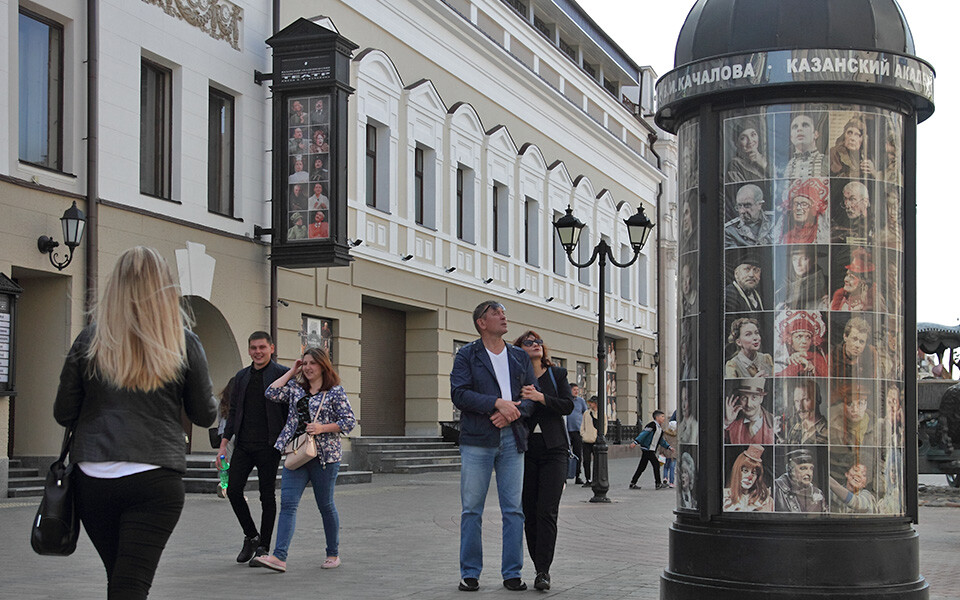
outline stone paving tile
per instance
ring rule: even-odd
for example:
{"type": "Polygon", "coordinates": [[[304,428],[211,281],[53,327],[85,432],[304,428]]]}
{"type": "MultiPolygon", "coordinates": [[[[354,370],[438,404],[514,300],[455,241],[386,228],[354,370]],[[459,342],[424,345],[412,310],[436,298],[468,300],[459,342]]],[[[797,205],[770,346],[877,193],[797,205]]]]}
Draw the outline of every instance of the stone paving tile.
{"type": "MultiPolygon", "coordinates": [[[[150,598],[156,600],[263,598],[423,599],[438,600],[465,597],[455,589],[458,579],[459,500],[457,472],[407,476],[376,474],[372,484],[341,486],[336,495],[341,521],[341,569],[320,571],[324,545],[321,520],[309,492],[304,495],[298,516],[298,526],[285,575],[235,563],[242,535],[227,502],[212,495],[188,495],[185,511],[162,559],[150,598]]],[[[659,576],[667,562],[667,533],[675,503],[673,491],[654,491],[648,474],[640,491],[626,489],[637,459],[611,459],[612,505],[588,504],[593,491],[575,486],[567,488],[561,504],[557,553],[551,573],[554,589],[538,597],[589,598],[600,600],[656,600],[659,595],[659,576]],[[640,547],[662,548],[642,555],[640,547]]],[[[37,501],[0,501],[0,534],[6,543],[0,545],[0,598],[81,600],[105,597],[104,570],[88,539],[83,535],[75,555],[66,558],[38,557],[31,551],[27,538],[37,501]]],[[[960,509],[923,507],[920,514],[921,568],[931,585],[931,600],[960,599],[960,571],[957,558],[960,509]]],[[[499,575],[499,521],[495,489],[492,485],[484,527],[485,568],[480,591],[469,598],[517,598],[516,594],[502,588],[499,575]]],[[[525,556],[524,578],[532,588],[533,565],[525,556]]],[[[255,492],[247,492],[255,518],[260,512],[255,492]]]]}

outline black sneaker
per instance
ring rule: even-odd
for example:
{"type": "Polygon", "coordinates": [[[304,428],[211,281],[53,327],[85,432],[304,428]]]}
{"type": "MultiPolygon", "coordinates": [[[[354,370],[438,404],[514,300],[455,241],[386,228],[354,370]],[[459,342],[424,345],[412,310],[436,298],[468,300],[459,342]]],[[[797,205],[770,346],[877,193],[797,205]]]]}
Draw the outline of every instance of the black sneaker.
{"type": "Polygon", "coordinates": [[[250,567],[259,567],[263,565],[254,560],[258,557],[270,555],[268,549],[264,546],[258,546],[254,554],[254,556],[248,563],[250,567]]]}
{"type": "Polygon", "coordinates": [[[520,577],[515,578],[505,579],[503,582],[503,586],[507,589],[511,591],[523,591],[527,590],[527,586],[521,579],[520,577]]]}
{"type": "Polygon", "coordinates": [[[254,556],[255,550],[259,545],[260,537],[258,535],[251,537],[245,537],[243,543],[242,548],[237,557],[237,563],[248,563],[254,556]]]}
{"type": "Polygon", "coordinates": [[[642,487],[634,483],[632,483],[629,485],[629,489],[634,490],[640,490],[641,488],[642,487]]]}
{"type": "Polygon", "coordinates": [[[479,582],[477,578],[462,578],[457,588],[461,591],[477,591],[479,588],[479,582]]]}
{"type": "Polygon", "coordinates": [[[534,585],[535,589],[542,591],[546,591],[550,589],[550,575],[545,572],[538,572],[535,581],[534,585]]]}
{"type": "Polygon", "coordinates": [[[592,487],[592,482],[588,480],[586,480],[582,485],[582,487],[588,488],[586,487],[592,487]]]}
{"type": "Polygon", "coordinates": [[[575,484],[578,485],[582,485],[585,483],[583,479],[579,477],[578,476],[575,480],[575,484]]]}
{"type": "Polygon", "coordinates": [[[667,489],[669,488],[668,484],[664,483],[659,483],[661,484],[657,484],[656,489],[660,490],[663,489],[667,489]]]}

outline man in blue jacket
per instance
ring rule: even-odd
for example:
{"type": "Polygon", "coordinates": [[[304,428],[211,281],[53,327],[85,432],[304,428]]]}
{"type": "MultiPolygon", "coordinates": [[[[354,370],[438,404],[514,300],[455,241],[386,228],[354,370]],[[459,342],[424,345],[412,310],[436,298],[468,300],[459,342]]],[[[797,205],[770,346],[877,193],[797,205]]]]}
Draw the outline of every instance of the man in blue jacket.
{"type": "Polygon", "coordinates": [[[522,418],[532,414],[533,401],[520,398],[522,387],[537,384],[530,359],[523,350],[504,342],[503,335],[508,331],[504,305],[490,299],[478,305],[473,313],[473,322],[481,338],[462,347],[456,356],[450,378],[453,404],[461,411],[460,447],[461,459],[461,539],[460,549],[461,591],[477,591],[482,567],[482,514],[491,476],[495,470],[503,527],[501,575],[504,587],[512,591],[522,591],[528,587],[520,578],[523,561],[523,513],[521,503],[524,460],[528,432],[522,418]]]}
{"type": "Polygon", "coordinates": [[[277,511],[275,491],[280,454],[273,446],[287,419],[287,406],[268,401],[264,395],[265,389],[289,369],[272,360],[275,349],[270,333],[258,330],[248,337],[248,352],[253,364],[239,371],[234,378],[235,384],[230,399],[229,413],[217,458],[218,469],[230,438],[237,435],[228,473],[227,496],[244,532],[244,541],[237,559],[238,563],[249,562],[255,556],[268,554],[277,511]],[[261,508],[261,525],[258,532],[243,493],[253,467],[257,467],[261,508]]]}
{"type": "Polygon", "coordinates": [[[662,426],[666,418],[665,413],[656,409],[652,414],[653,420],[645,426],[630,447],[642,446],[642,457],[632,478],[629,488],[639,490],[640,486],[637,483],[648,462],[652,463],[655,482],[655,489],[661,489],[668,488],[667,484],[661,482],[659,461],[656,455],[658,445],[668,449],[671,447],[663,437],[662,426]]]}

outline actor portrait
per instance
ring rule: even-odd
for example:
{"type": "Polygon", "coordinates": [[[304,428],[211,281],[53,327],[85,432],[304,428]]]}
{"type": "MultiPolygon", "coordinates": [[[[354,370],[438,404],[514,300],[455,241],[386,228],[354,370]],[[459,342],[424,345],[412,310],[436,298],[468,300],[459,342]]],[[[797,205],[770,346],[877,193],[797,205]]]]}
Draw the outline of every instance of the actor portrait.
{"type": "Polygon", "coordinates": [[[308,115],[304,108],[304,104],[307,100],[304,98],[300,99],[292,99],[289,110],[289,126],[301,126],[308,125],[309,121],[308,115]]]}
{"type": "Polygon", "coordinates": [[[855,316],[843,323],[836,319],[831,323],[831,327],[842,327],[842,341],[834,346],[831,355],[829,364],[831,377],[838,378],[859,378],[872,379],[877,377],[878,353],[875,346],[871,343],[873,328],[870,322],[863,317],[855,316]]]}
{"type": "Polygon", "coordinates": [[[833,396],[835,403],[830,406],[829,431],[829,442],[833,447],[842,446],[852,447],[875,446],[877,441],[875,428],[873,403],[874,399],[873,381],[854,381],[837,384],[834,388],[833,396]]]}
{"type": "Polygon", "coordinates": [[[829,191],[828,179],[808,178],[791,181],[781,204],[780,216],[775,226],[773,235],[776,242],[782,244],[807,244],[814,243],[825,244],[830,242],[829,216],[827,212],[829,191]]]}
{"type": "Polygon", "coordinates": [[[329,96],[316,97],[313,102],[313,108],[311,112],[311,122],[314,124],[326,124],[329,120],[329,113],[324,102],[329,100],[329,96]]]}
{"type": "Polygon", "coordinates": [[[297,127],[292,130],[291,135],[288,141],[288,153],[292,155],[295,154],[303,154],[307,152],[309,147],[308,141],[304,137],[303,128],[297,127]]]}
{"type": "Polygon", "coordinates": [[[307,239],[307,228],[303,221],[303,214],[298,211],[290,214],[290,227],[287,234],[287,239],[290,240],[307,239]]]}
{"type": "Polygon", "coordinates": [[[788,245],[777,249],[785,259],[785,264],[781,263],[786,273],[786,278],[778,278],[779,286],[776,296],[778,300],[777,309],[826,310],[828,306],[829,290],[827,277],[818,259],[819,255],[818,247],[809,245],[788,245]]]}
{"type": "Polygon", "coordinates": [[[680,239],[680,246],[683,251],[689,251],[698,249],[698,240],[697,235],[698,231],[697,216],[697,192],[694,190],[681,194],[680,239]]]}
{"type": "Polygon", "coordinates": [[[756,184],[749,183],[736,190],[734,207],[738,216],[728,221],[724,227],[725,247],[737,247],[763,245],[771,244],[773,240],[774,218],[773,211],[764,211],[764,194],[762,189],[756,184]]]}
{"type": "Polygon", "coordinates": [[[870,210],[870,194],[867,186],[859,181],[834,180],[834,187],[840,187],[842,195],[834,200],[836,205],[843,209],[833,215],[833,223],[832,242],[837,243],[855,245],[865,245],[873,242],[875,229],[872,214],[870,210]]]}
{"type": "Polygon", "coordinates": [[[293,184],[290,188],[288,203],[289,210],[294,210],[298,211],[307,209],[308,204],[306,186],[302,184],[293,184]]]}
{"type": "MultiPolygon", "coordinates": [[[[774,503],[769,486],[765,479],[765,470],[763,462],[764,447],[756,444],[751,444],[736,457],[728,473],[727,484],[723,491],[723,510],[727,512],[734,512],[773,511],[774,503]]],[[[735,448],[727,448],[726,452],[730,453],[735,448]]],[[[773,471],[768,468],[767,472],[773,471]]]]}
{"type": "Polygon", "coordinates": [[[819,113],[794,113],[790,122],[790,143],[791,157],[782,172],[782,177],[786,179],[793,179],[813,177],[828,177],[828,162],[820,147],[820,130],[823,115],[819,113]]]}
{"type": "Polygon", "coordinates": [[[772,444],[774,440],[774,422],[772,413],[764,404],[767,400],[766,380],[762,377],[754,377],[745,379],[728,381],[724,385],[729,391],[724,400],[724,412],[725,444],[772,444]]]}
{"type": "Polygon", "coordinates": [[[821,489],[815,485],[816,463],[814,452],[807,448],[799,448],[788,451],[785,458],[786,470],[774,481],[774,490],[775,510],[781,512],[816,513],[826,513],[828,509],[826,497],[821,489]]]}
{"type": "Polygon", "coordinates": [[[699,131],[698,122],[688,122],[681,127],[678,136],[680,143],[679,153],[681,158],[679,166],[679,190],[684,191],[698,187],[699,171],[698,141],[699,131]]]}
{"type": "Polygon", "coordinates": [[[727,120],[727,138],[731,139],[735,148],[733,157],[728,160],[726,170],[726,182],[735,183],[771,179],[770,162],[764,151],[765,141],[764,129],[761,125],[764,119],[762,115],[727,120]]]}
{"type": "Polygon", "coordinates": [[[730,281],[729,267],[733,267],[732,271],[733,279],[725,288],[725,313],[761,311],[765,309],[762,281],[763,271],[762,264],[758,255],[752,252],[727,252],[726,256],[728,269],[727,281],[730,281]]]}
{"type": "Polygon", "coordinates": [[[899,153],[900,141],[899,136],[895,133],[889,133],[886,138],[885,147],[885,151],[886,161],[883,170],[883,179],[887,182],[899,186],[901,179],[900,175],[901,171],[901,165],[899,153]]]}
{"type": "Polygon", "coordinates": [[[297,155],[291,159],[292,161],[292,170],[288,180],[288,184],[305,184],[309,182],[309,174],[304,169],[304,163],[301,156],[297,155]]]}
{"type": "Polygon", "coordinates": [[[329,238],[329,225],[326,221],[325,211],[316,210],[318,211],[312,212],[313,219],[308,228],[308,237],[312,239],[315,238],[321,238],[319,239],[329,238]]]}
{"type": "Polygon", "coordinates": [[[323,185],[319,182],[313,184],[313,194],[308,198],[308,202],[310,210],[325,210],[329,208],[329,201],[327,196],[323,192],[323,185]]]}
{"type": "Polygon", "coordinates": [[[876,346],[878,354],[878,365],[879,377],[883,379],[898,381],[902,380],[904,375],[903,366],[901,340],[901,326],[897,317],[887,316],[878,330],[876,341],[876,346]]]}
{"type": "Polygon", "coordinates": [[[729,344],[727,354],[730,358],[725,364],[725,378],[772,377],[774,366],[771,354],[761,352],[762,340],[760,322],[757,318],[749,317],[742,317],[731,321],[730,332],[727,340],[729,344]]]}
{"type": "Polygon", "coordinates": [[[807,377],[828,377],[828,364],[823,346],[826,339],[826,326],[819,312],[807,311],[787,311],[778,314],[776,326],[781,344],[777,354],[778,371],[775,375],[790,377],[802,376],[807,377]]]}
{"type": "Polygon", "coordinates": [[[878,505],[877,499],[870,486],[873,482],[874,473],[871,467],[875,460],[867,456],[874,454],[874,450],[861,450],[857,452],[847,452],[832,450],[831,455],[831,472],[829,481],[831,513],[846,514],[869,514],[876,513],[878,505]]]}
{"type": "Polygon", "coordinates": [[[696,486],[697,470],[694,455],[690,452],[684,451],[681,455],[679,469],[679,477],[680,481],[679,492],[679,507],[689,509],[698,509],[698,504],[696,494],[696,486]]]}
{"type": "Polygon", "coordinates": [[[325,127],[316,127],[313,132],[312,139],[310,146],[310,152],[315,154],[320,153],[325,153],[329,152],[329,146],[327,142],[327,133],[325,127]]]}
{"type": "Polygon", "coordinates": [[[698,371],[697,366],[697,323],[696,318],[686,318],[681,321],[679,341],[679,358],[680,380],[689,380],[696,379],[698,371]]]}
{"type": "Polygon", "coordinates": [[[846,123],[843,130],[830,151],[830,170],[831,176],[836,177],[856,179],[868,177],[876,177],[875,167],[867,152],[867,131],[863,115],[854,115],[846,123]]]}
{"type": "Polygon", "coordinates": [[[696,280],[696,253],[688,253],[683,256],[681,260],[680,275],[680,283],[682,315],[686,316],[698,313],[698,288],[696,280]]]}
{"type": "MultiPolygon", "coordinates": [[[[886,304],[876,285],[874,278],[876,268],[870,251],[862,247],[857,247],[850,252],[851,262],[843,267],[846,271],[841,287],[833,292],[830,307],[833,311],[872,311],[886,312],[886,304]]],[[[835,250],[835,256],[842,255],[835,250]]]]}
{"type": "Polygon", "coordinates": [[[329,170],[325,167],[323,155],[314,157],[313,164],[310,173],[310,181],[326,181],[329,177],[329,170]]]}
{"type": "Polygon", "coordinates": [[[876,233],[875,240],[876,244],[887,248],[898,249],[902,249],[903,241],[903,234],[901,224],[900,188],[894,185],[887,185],[884,191],[884,209],[883,227],[876,233]]]}
{"type": "Polygon", "coordinates": [[[696,392],[695,390],[696,382],[685,382],[679,384],[680,416],[680,420],[678,428],[678,437],[681,444],[698,444],[699,438],[699,422],[697,416],[696,392]]]}
{"type": "Polygon", "coordinates": [[[822,398],[816,380],[808,378],[792,378],[782,381],[783,396],[780,400],[782,405],[775,419],[777,426],[777,443],[782,443],[795,445],[826,444],[828,440],[828,425],[826,417],[821,413],[822,398]]]}

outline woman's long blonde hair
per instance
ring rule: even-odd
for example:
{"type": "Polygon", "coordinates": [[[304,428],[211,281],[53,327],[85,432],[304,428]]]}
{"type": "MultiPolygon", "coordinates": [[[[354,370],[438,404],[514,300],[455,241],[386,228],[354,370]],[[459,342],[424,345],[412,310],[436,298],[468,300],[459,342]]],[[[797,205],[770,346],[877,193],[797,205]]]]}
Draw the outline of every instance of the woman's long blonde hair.
{"type": "Polygon", "coordinates": [[[95,329],[87,354],[91,370],[115,387],[149,392],[179,378],[186,358],[186,343],[184,328],[189,319],[181,306],[179,290],[169,266],[155,249],[139,246],[122,252],[104,288],[103,295],[95,310],[96,318],[95,329]]]}

